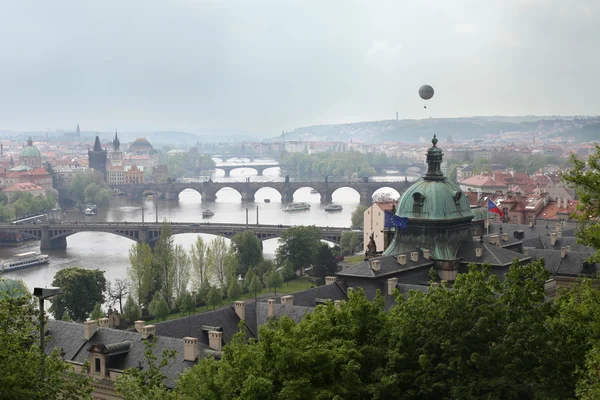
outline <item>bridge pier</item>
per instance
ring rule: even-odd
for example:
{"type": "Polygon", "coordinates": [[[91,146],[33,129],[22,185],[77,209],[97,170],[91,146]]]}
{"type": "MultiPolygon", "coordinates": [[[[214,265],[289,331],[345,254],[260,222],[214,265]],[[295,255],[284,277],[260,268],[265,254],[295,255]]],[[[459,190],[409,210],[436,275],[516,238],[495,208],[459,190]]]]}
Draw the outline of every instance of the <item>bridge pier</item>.
{"type": "Polygon", "coordinates": [[[164,195],[166,200],[178,200],[179,193],[171,191],[168,191],[164,193],[164,195]]]}
{"type": "Polygon", "coordinates": [[[332,203],[332,191],[328,190],[327,190],[323,192],[320,192],[320,200],[321,204],[328,204],[332,203]]]}
{"type": "Polygon", "coordinates": [[[40,250],[57,250],[66,249],[67,245],[66,237],[64,236],[57,238],[51,240],[51,233],[48,227],[42,227],[41,233],[40,250]]]}
{"type": "Polygon", "coordinates": [[[216,200],[216,191],[214,190],[204,190],[201,194],[201,201],[204,202],[215,202],[216,200]]]}
{"type": "Polygon", "coordinates": [[[374,191],[368,187],[363,189],[360,192],[360,204],[363,205],[369,206],[372,204],[373,200],[374,191]]]}
{"type": "Polygon", "coordinates": [[[230,177],[231,175],[231,169],[225,168],[224,171],[224,176],[226,177],[230,177]]]}

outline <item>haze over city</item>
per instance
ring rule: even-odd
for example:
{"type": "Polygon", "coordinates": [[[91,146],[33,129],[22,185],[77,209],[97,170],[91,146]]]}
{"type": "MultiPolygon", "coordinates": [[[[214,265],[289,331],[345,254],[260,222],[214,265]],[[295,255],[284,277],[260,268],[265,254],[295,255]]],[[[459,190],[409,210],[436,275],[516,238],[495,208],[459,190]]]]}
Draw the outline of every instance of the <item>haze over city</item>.
{"type": "Polygon", "coordinates": [[[0,35],[2,42],[0,85],[0,129],[17,131],[67,129],[79,123],[87,129],[100,131],[123,130],[138,131],[179,130],[202,133],[226,130],[266,137],[307,125],[393,119],[397,110],[400,119],[484,115],[592,115],[597,113],[595,97],[600,87],[598,54],[592,50],[600,38],[597,21],[600,15],[600,3],[582,0],[573,2],[517,0],[487,2],[438,0],[391,2],[306,1],[302,2],[251,1],[116,1],[88,2],[62,0],[54,1],[3,1],[0,17],[0,35]],[[421,84],[431,84],[437,91],[425,110],[416,92],[421,84]]]}

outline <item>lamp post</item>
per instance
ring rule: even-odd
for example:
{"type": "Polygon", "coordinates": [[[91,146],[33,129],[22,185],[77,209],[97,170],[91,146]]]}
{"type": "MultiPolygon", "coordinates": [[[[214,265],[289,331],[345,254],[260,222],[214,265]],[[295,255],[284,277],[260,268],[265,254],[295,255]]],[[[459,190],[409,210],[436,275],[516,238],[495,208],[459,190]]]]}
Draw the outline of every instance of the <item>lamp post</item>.
{"type": "Polygon", "coordinates": [[[40,317],[40,345],[42,360],[41,364],[42,372],[42,380],[46,379],[45,378],[45,338],[44,325],[45,321],[44,314],[44,301],[49,300],[62,293],[62,289],[57,287],[45,288],[41,288],[35,287],[33,293],[33,295],[39,299],[40,317]]]}

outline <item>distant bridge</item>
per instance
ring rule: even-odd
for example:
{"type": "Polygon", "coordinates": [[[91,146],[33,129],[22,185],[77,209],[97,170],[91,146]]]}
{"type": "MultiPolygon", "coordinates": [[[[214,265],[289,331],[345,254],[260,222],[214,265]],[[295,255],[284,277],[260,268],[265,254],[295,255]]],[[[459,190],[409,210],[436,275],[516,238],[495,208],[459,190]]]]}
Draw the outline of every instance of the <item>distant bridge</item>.
{"type": "Polygon", "coordinates": [[[427,169],[427,165],[423,163],[412,163],[408,164],[388,164],[384,165],[374,164],[369,165],[376,170],[378,174],[381,174],[388,170],[396,170],[401,172],[399,173],[415,174],[424,175],[427,169]]]}
{"type": "Polygon", "coordinates": [[[371,204],[375,192],[379,189],[386,187],[393,188],[401,194],[412,184],[406,180],[394,182],[361,181],[333,182],[293,182],[287,180],[283,182],[216,182],[210,181],[194,183],[179,183],[159,184],[117,185],[110,186],[117,193],[122,193],[130,198],[140,198],[145,194],[163,195],[167,200],[176,200],[181,192],[186,189],[193,189],[202,195],[202,201],[209,202],[216,201],[218,191],[224,188],[232,188],[240,193],[244,202],[254,201],[256,192],[263,188],[271,188],[279,192],[284,203],[292,202],[296,191],[301,188],[308,187],[317,191],[321,197],[321,203],[327,204],[332,202],[332,195],[338,189],[347,187],[355,190],[359,193],[361,203],[367,205],[371,204]]]}
{"type": "Polygon", "coordinates": [[[253,169],[257,171],[257,176],[262,176],[264,171],[270,168],[274,168],[279,167],[283,168],[288,167],[293,167],[291,166],[282,165],[276,164],[247,164],[239,163],[241,164],[225,165],[216,165],[214,169],[219,169],[225,171],[225,177],[230,177],[233,170],[240,169],[253,169]]]}
{"type": "MultiPolygon", "coordinates": [[[[139,242],[147,242],[152,246],[158,240],[163,223],[119,222],[100,222],[84,223],[64,222],[52,224],[0,224],[0,233],[7,233],[20,234],[27,238],[40,240],[40,250],[63,249],[67,247],[66,237],[81,232],[101,232],[115,234],[139,242]]],[[[211,234],[231,238],[237,233],[251,229],[261,241],[280,237],[282,232],[291,226],[274,225],[203,223],[169,223],[172,234],[195,233],[211,234]]],[[[339,243],[343,232],[350,231],[350,228],[328,227],[319,227],[322,232],[322,238],[328,241],[339,243]]],[[[357,232],[359,237],[362,238],[362,232],[357,232]]]]}

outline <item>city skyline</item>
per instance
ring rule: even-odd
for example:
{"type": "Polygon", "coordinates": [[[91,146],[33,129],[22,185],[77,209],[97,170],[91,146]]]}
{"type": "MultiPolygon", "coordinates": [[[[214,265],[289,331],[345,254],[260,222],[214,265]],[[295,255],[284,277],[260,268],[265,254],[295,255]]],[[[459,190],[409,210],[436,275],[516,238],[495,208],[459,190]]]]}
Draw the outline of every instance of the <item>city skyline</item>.
{"type": "Polygon", "coordinates": [[[385,2],[304,2],[300,3],[209,1],[137,2],[92,4],[63,0],[48,5],[40,1],[7,3],[0,18],[3,43],[0,107],[1,129],[42,131],[68,128],[76,123],[97,131],[156,131],[167,130],[191,132],[232,131],[267,138],[302,126],[394,119],[397,110],[400,118],[459,117],[482,115],[597,115],[593,96],[600,87],[598,76],[599,58],[590,51],[599,35],[595,28],[600,12],[600,5],[582,2],[564,5],[554,1],[515,0],[482,4],[466,0],[457,2],[431,0],[414,4],[389,4],[385,2]],[[416,93],[422,84],[431,84],[437,92],[426,108],[416,93]]]}

